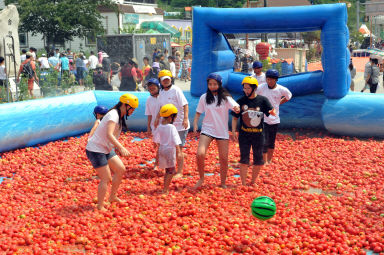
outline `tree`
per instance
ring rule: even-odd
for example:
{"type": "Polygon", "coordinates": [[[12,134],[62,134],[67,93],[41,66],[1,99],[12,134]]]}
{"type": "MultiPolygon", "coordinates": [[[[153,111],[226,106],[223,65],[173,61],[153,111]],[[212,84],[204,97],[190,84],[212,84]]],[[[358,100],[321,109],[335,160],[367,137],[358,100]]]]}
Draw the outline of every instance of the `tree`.
{"type": "Polygon", "coordinates": [[[115,10],[115,4],[110,0],[6,0],[5,5],[12,3],[16,4],[20,17],[20,29],[25,32],[30,32],[34,35],[39,33],[43,34],[48,46],[54,46],[55,42],[63,42],[67,40],[72,40],[73,37],[85,37],[91,32],[97,34],[102,34],[104,31],[101,21],[101,15],[97,8],[100,6],[107,6],[115,10]]]}

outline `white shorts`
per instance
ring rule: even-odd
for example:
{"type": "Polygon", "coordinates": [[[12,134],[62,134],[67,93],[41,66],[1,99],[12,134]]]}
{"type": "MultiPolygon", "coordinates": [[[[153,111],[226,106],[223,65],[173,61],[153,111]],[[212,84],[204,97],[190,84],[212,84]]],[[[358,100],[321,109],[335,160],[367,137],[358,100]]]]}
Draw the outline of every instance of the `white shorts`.
{"type": "Polygon", "coordinates": [[[176,149],[175,147],[171,147],[165,146],[160,145],[159,150],[159,167],[163,169],[175,167],[176,163],[176,149]]]}

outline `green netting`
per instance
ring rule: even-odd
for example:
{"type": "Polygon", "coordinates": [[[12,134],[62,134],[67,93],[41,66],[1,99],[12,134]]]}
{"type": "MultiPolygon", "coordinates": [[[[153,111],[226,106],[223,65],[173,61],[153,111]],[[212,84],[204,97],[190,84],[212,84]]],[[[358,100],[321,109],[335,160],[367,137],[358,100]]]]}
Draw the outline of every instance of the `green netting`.
{"type": "Polygon", "coordinates": [[[155,31],[157,31],[161,33],[170,33],[171,35],[171,37],[175,37],[179,38],[181,35],[181,33],[180,32],[164,22],[158,21],[146,21],[141,23],[141,29],[145,30],[149,30],[147,32],[150,30],[155,31]]]}

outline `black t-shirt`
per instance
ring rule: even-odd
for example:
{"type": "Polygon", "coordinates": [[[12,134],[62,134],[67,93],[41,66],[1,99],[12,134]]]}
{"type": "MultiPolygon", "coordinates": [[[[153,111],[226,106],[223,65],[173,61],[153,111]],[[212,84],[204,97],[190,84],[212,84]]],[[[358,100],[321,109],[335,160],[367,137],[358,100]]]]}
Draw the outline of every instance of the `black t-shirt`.
{"type": "Polygon", "coordinates": [[[259,95],[258,94],[255,98],[251,99],[245,96],[236,101],[240,106],[240,113],[236,114],[235,112],[231,112],[232,115],[237,118],[240,118],[240,132],[254,133],[258,133],[262,132],[263,128],[263,120],[264,114],[269,117],[269,111],[273,109],[273,108],[270,102],[266,97],[259,95]]]}

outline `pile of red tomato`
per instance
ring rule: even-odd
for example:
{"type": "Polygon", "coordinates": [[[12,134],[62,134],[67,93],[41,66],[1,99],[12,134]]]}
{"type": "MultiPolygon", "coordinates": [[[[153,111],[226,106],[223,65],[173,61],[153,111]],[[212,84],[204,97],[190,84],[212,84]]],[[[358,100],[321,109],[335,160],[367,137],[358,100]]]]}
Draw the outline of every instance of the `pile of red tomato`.
{"type": "Polygon", "coordinates": [[[278,134],[274,162],[263,168],[256,185],[252,187],[241,187],[238,168],[239,150],[236,143],[230,142],[228,189],[218,188],[220,181],[217,149],[214,143],[206,157],[206,182],[202,189],[195,191],[190,189],[198,179],[195,160],[198,137],[190,133],[185,150],[185,169],[183,178],[173,180],[169,196],[160,194],[163,182],[164,170],[153,170],[154,152],[151,139],[133,141],[134,137],[146,138],[144,133],[126,133],[119,138],[131,153],[131,157],[123,158],[127,171],[118,195],[127,202],[123,204],[112,204],[104,214],[95,210],[98,179],[85,154],[87,136],[54,142],[35,148],[31,147],[1,154],[0,163],[0,176],[7,177],[0,185],[0,254],[81,254],[85,252],[94,254],[314,254],[318,252],[326,254],[366,254],[367,249],[379,253],[384,251],[384,142],[371,139],[362,140],[299,132],[288,134],[278,134]],[[273,198],[277,206],[277,214],[269,221],[261,221],[251,216],[250,205],[254,198],[264,195],[273,198]]]}

